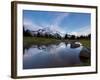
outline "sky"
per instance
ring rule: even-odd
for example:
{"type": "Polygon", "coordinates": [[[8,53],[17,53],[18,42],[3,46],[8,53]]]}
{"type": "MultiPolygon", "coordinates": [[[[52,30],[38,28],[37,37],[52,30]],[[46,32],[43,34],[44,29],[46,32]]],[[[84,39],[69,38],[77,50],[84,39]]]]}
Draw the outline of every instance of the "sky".
{"type": "Polygon", "coordinates": [[[49,29],[53,31],[58,31],[62,33],[62,37],[63,36],[67,33],[68,34],[74,35],[73,34],[77,36],[90,34],[91,32],[91,14],[89,13],[80,13],[76,12],[78,13],[74,12],[75,13],[71,12],[62,12],[46,11],[41,11],[27,10],[23,10],[23,25],[25,25],[25,28],[30,30],[34,30],[32,31],[40,29],[47,27],[51,28],[49,29]]]}

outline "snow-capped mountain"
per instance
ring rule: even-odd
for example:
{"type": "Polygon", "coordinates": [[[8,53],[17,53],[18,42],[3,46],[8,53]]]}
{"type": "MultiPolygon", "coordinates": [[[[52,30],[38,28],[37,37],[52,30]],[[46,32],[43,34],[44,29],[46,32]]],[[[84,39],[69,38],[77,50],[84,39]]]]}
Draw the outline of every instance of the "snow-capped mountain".
{"type": "Polygon", "coordinates": [[[56,37],[61,37],[61,33],[59,31],[50,29],[49,27],[42,28],[35,30],[30,29],[32,30],[30,30],[25,27],[27,26],[23,27],[25,28],[25,31],[27,31],[33,36],[41,35],[42,36],[48,35],[56,37]]]}

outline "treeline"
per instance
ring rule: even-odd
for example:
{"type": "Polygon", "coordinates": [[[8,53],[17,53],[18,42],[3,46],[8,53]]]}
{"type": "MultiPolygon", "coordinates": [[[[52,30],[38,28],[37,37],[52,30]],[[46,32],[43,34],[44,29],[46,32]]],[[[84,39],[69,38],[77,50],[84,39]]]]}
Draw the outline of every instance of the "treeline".
{"type": "Polygon", "coordinates": [[[90,39],[91,38],[91,34],[78,36],[66,34],[64,38],[65,39],[90,39]]]}

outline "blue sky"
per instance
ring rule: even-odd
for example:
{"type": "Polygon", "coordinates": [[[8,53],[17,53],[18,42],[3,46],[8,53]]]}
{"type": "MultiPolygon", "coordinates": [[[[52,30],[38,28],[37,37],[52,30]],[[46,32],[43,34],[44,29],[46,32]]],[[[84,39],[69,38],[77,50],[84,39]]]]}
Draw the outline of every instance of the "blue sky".
{"type": "Polygon", "coordinates": [[[58,31],[62,33],[63,35],[67,33],[77,35],[86,35],[90,33],[91,29],[91,15],[88,13],[80,13],[64,12],[60,12],[44,11],[39,11],[27,10],[23,10],[23,24],[28,26],[25,28],[32,30],[38,30],[39,28],[43,28],[48,27],[52,30],[54,31],[58,31]]]}

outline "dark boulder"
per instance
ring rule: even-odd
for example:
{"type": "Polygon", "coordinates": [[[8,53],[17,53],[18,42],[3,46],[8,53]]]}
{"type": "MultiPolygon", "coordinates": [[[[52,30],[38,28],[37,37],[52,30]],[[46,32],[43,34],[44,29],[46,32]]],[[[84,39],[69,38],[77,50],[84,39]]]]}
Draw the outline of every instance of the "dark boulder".
{"type": "Polygon", "coordinates": [[[72,42],[70,48],[77,48],[81,46],[82,45],[78,42],[74,42],[73,44],[72,42]]]}
{"type": "Polygon", "coordinates": [[[91,53],[90,49],[83,47],[83,48],[80,53],[80,58],[90,58],[90,53],[91,53]]]}

